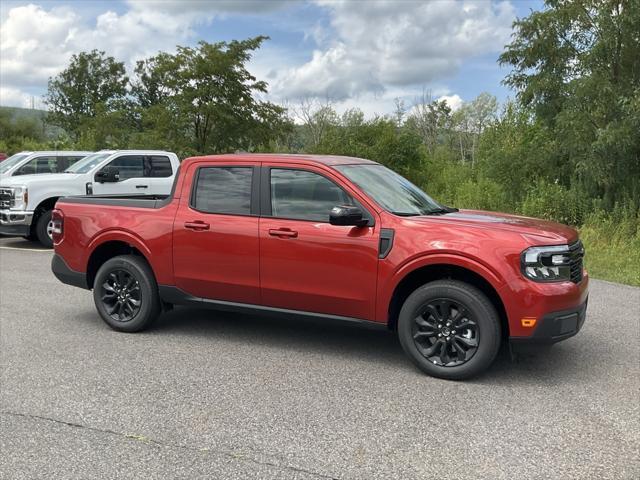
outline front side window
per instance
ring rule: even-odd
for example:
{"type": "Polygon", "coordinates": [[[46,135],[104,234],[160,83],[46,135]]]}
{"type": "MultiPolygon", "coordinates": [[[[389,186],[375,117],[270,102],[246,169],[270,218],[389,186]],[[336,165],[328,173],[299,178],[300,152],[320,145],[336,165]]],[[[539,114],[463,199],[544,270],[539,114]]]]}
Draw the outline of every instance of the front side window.
{"type": "Polygon", "coordinates": [[[253,171],[253,167],[201,167],[197,173],[194,194],[192,198],[192,207],[202,212],[209,213],[247,215],[251,214],[251,191],[253,171]]]}
{"type": "Polygon", "coordinates": [[[342,173],[361,188],[363,192],[370,197],[386,210],[396,215],[405,216],[423,215],[443,210],[442,206],[432,199],[419,188],[397,173],[381,165],[364,165],[345,165],[335,167],[342,173]]]}
{"type": "Polygon", "coordinates": [[[119,176],[119,180],[122,181],[132,178],[139,178],[144,177],[144,167],[143,156],[137,155],[132,155],[128,156],[123,156],[116,158],[110,162],[103,168],[112,167],[118,170],[119,176]]]}
{"type": "Polygon", "coordinates": [[[354,205],[353,199],[334,183],[323,176],[309,171],[301,170],[272,168],[270,181],[271,187],[271,200],[272,216],[277,217],[324,222],[328,222],[331,209],[339,205],[354,205]]]}
{"type": "Polygon", "coordinates": [[[30,160],[19,168],[14,174],[15,175],[43,174],[44,173],[55,173],[59,172],[57,158],[56,156],[39,156],[30,160]]]}

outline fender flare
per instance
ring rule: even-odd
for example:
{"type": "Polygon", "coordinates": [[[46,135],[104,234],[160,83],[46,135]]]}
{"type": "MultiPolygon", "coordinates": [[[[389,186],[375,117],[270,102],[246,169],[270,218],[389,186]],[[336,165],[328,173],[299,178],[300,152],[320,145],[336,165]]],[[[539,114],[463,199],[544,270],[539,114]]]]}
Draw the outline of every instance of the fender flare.
{"type": "Polygon", "coordinates": [[[417,270],[424,267],[438,265],[450,265],[466,269],[481,277],[490,284],[504,305],[504,300],[501,294],[501,290],[506,283],[505,279],[497,272],[479,259],[457,253],[443,252],[435,252],[418,256],[406,262],[396,269],[391,278],[379,291],[379,302],[377,306],[377,315],[378,321],[387,322],[388,312],[393,296],[398,286],[408,275],[417,270]]]}
{"type": "Polygon", "coordinates": [[[127,230],[115,229],[104,231],[92,239],[87,246],[86,250],[88,253],[84,259],[85,271],[88,271],[89,260],[94,253],[96,249],[105,243],[112,241],[120,241],[128,244],[140,251],[153,270],[154,270],[153,264],[151,260],[152,257],[151,252],[139,236],[134,233],[127,230]]]}

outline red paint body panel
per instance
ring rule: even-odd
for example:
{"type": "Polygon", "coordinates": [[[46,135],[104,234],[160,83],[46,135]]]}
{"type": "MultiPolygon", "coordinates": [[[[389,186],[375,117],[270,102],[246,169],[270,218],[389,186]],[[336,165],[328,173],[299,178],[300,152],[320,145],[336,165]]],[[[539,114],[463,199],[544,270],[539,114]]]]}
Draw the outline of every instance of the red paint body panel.
{"type": "MultiPolygon", "coordinates": [[[[189,204],[189,195],[185,195],[180,199],[173,230],[173,256],[174,280],[169,285],[175,285],[193,296],[204,298],[252,304],[260,304],[259,251],[259,239],[258,235],[259,217],[204,213],[191,208],[189,204]],[[185,224],[200,222],[208,227],[205,231],[186,228],[185,224]]],[[[183,170],[186,184],[192,185],[196,170],[201,163],[193,163],[183,170]]],[[[253,166],[257,163],[244,162],[235,166],[253,166]]]]}
{"type": "Polygon", "coordinates": [[[508,318],[510,336],[529,337],[534,329],[520,326],[522,317],[540,318],[547,313],[571,309],[585,303],[588,293],[588,275],[579,283],[536,283],[525,278],[520,271],[520,254],[532,245],[558,245],[572,243],[578,238],[574,229],[551,222],[512,215],[478,211],[465,211],[439,216],[399,217],[386,212],[332,167],[336,165],[370,163],[362,159],[329,156],[240,154],[192,158],[183,162],[172,201],[162,208],[150,209],[58,202],[57,207],[64,215],[64,238],[54,246],[70,268],[85,273],[91,253],[106,241],[118,240],[126,242],[138,249],[150,263],[159,284],[176,286],[198,297],[358,318],[384,323],[388,322],[389,306],[395,289],[406,276],[417,269],[433,265],[454,265],[471,271],[485,279],[494,289],[502,302],[508,318]],[[208,214],[192,210],[188,201],[197,165],[215,166],[227,165],[286,166],[310,170],[330,178],[361,203],[374,219],[375,225],[362,228],[335,226],[328,223],[265,217],[208,214]],[[380,232],[382,228],[395,230],[393,247],[386,258],[378,259],[380,232]],[[203,222],[209,225],[208,231],[185,228],[188,222],[203,222]]]}

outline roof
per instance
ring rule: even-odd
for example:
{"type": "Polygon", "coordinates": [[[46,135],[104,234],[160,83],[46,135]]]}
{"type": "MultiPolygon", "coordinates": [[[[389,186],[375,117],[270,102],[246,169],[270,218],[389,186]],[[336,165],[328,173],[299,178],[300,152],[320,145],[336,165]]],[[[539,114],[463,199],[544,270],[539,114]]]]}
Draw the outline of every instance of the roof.
{"type": "Polygon", "coordinates": [[[374,165],[379,163],[370,160],[354,157],[331,155],[293,154],[275,154],[253,153],[239,153],[235,154],[226,154],[191,157],[185,160],[192,161],[201,160],[230,162],[239,161],[275,161],[287,163],[317,163],[329,166],[361,164],[369,164],[374,165]]]}
{"type": "Polygon", "coordinates": [[[40,151],[21,151],[16,154],[35,155],[56,155],[61,154],[70,155],[85,154],[89,154],[93,153],[92,151],[62,150],[44,150],[40,151]]]}

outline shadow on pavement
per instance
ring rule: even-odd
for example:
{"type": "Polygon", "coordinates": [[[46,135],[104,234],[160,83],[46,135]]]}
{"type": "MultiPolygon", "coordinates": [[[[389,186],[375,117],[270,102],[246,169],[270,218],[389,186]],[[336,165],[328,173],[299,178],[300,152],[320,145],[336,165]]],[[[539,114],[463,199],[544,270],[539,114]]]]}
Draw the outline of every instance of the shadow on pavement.
{"type": "MultiPolygon", "coordinates": [[[[311,352],[369,361],[412,371],[419,372],[405,356],[395,334],[383,328],[327,320],[290,319],[264,315],[245,315],[184,307],[177,307],[173,311],[162,315],[149,333],[155,335],[167,334],[203,338],[213,337],[248,345],[253,344],[287,350],[311,352]]],[[[493,364],[486,373],[469,381],[481,384],[553,384],[567,380],[566,376],[572,377],[585,371],[575,346],[561,344],[534,354],[512,358],[505,344],[493,364]]]]}
{"type": "Polygon", "coordinates": [[[0,234],[0,247],[8,247],[12,249],[38,250],[41,251],[53,251],[50,249],[44,248],[37,242],[33,242],[21,237],[5,236],[0,234]]]}

